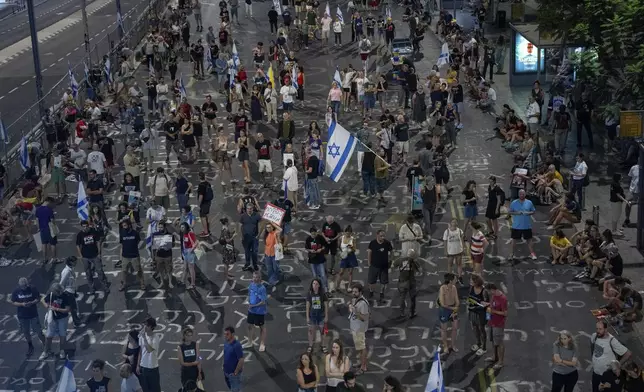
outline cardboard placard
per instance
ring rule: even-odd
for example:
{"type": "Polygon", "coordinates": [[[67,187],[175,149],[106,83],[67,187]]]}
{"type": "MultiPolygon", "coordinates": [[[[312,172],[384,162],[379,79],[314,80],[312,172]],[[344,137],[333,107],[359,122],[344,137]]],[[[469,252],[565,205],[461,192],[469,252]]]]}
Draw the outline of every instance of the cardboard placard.
{"type": "Polygon", "coordinates": [[[274,205],[270,203],[266,203],[262,217],[264,219],[280,227],[286,211],[285,210],[274,205]]]}

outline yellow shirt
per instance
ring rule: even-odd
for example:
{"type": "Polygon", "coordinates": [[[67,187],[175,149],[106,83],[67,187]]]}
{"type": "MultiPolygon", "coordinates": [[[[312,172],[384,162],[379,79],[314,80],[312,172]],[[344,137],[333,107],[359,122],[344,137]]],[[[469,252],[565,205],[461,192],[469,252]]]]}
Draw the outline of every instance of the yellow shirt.
{"type": "Polygon", "coordinates": [[[382,178],[387,178],[388,174],[388,166],[386,162],[380,157],[376,157],[375,162],[375,178],[384,179],[382,178]]]}
{"type": "Polygon", "coordinates": [[[563,185],[563,177],[559,171],[555,171],[554,174],[554,179],[555,179],[559,180],[563,185]]]}
{"type": "Polygon", "coordinates": [[[569,246],[572,246],[571,242],[565,237],[561,238],[555,237],[557,236],[552,236],[550,240],[550,244],[560,248],[565,248],[569,246]]]}

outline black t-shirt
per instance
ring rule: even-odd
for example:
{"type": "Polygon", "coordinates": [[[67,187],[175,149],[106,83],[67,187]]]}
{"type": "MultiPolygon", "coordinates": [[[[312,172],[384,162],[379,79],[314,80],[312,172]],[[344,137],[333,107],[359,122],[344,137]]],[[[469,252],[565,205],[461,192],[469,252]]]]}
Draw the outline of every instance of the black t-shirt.
{"type": "Polygon", "coordinates": [[[398,123],[394,128],[394,132],[396,136],[396,140],[402,142],[409,141],[409,125],[406,123],[398,123]]]}
{"type": "Polygon", "coordinates": [[[369,244],[368,248],[371,252],[371,265],[378,268],[389,268],[389,254],[393,249],[391,242],[385,239],[382,243],[379,243],[378,240],[372,240],[369,244]]]}
{"type": "Polygon", "coordinates": [[[235,122],[235,128],[236,132],[240,132],[242,130],[246,130],[246,125],[248,122],[248,117],[244,114],[242,115],[236,115],[233,119],[234,124],[235,122]]]}
{"type": "Polygon", "coordinates": [[[418,177],[423,176],[423,171],[421,167],[417,166],[412,166],[407,169],[406,175],[410,187],[413,185],[413,181],[414,177],[418,177]]]}
{"type": "Polygon", "coordinates": [[[99,251],[98,244],[100,240],[99,233],[95,229],[91,228],[87,231],[82,230],[77,234],[76,245],[80,247],[82,258],[95,258],[99,255],[99,251]]]}
{"type": "Polygon", "coordinates": [[[111,379],[107,377],[103,377],[101,381],[97,381],[92,378],[88,379],[86,383],[90,392],[107,392],[108,390],[108,385],[110,380],[111,379]]]}
{"type": "MultiPolygon", "coordinates": [[[[103,188],[103,182],[95,178],[94,180],[89,180],[87,186],[88,189],[92,191],[96,191],[103,188]]],[[[101,193],[102,194],[93,195],[89,195],[89,201],[95,203],[102,202],[104,198],[103,194],[101,193]]]]}
{"type": "Polygon", "coordinates": [[[319,165],[319,159],[314,155],[313,155],[308,158],[307,165],[307,178],[310,179],[315,179],[318,177],[319,165]],[[310,173],[309,174],[308,169],[312,169],[310,173]]]}
{"type": "Polygon", "coordinates": [[[273,203],[274,205],[285,210],[285,212],[282,223],[290,223],[292,219],[291,212],[291,211],[293,207],[293,203],[290,200],[281,198],[276,200],[273,203]]]}
{"type": "Polygon", "coordinates": [[[460,84],[452,88],[453,99],[453,103],[462,103],[464,100],[464,95],[462,86],[460,84]]]}
{"type": "MultiPolygon", "coordinates": [[[[470,199],[474,197],[475,197],[475,192],[470,190],[464,190],[462,193],[464,197],[464,200],[470,199]]],[[[474,200],[475,201],[464,202],[464,205],[476,205],[476,201],[474,200]]]]}
{"type": "Polygon", "coordinates": [[[122,251],[121,256],[127,258],[135,258],[139,257],[139,252],[138,245],[140,241],[140,236],[137,231],[132,229],[126,230],[120,229],[120,243],[122,246],[122,251]]]}
{"type": "Polygon", "coordinates": [[[607,369],[600,377],[601,383],[609,383],[610,387],[602,390],[602,392],[621,392],[623,388],[624,381],[626,373],[625,371],[620,372],[620,376],[617,376],[611,369],[607,369]]]}
{"type": "MultiPolygon", "coordinates": [[[[306,239],[305,246],[306,250],[317,250],[321,249],[328,248],[328,244],[322,235],[317,234],[315,237],[310,236],[306,239]]],[[[325,252],[321,252],[319,253],[309,253],[309,264],[321,264],[325,262],[325,252]]]]}
{"type": "Polygon", "coordinates": [[[619,183],[612,183],[610,187],[610,202],[622,202],[622,199],[621,199],[617,196],[620,195],[624,198],[625,198],[625,194],[623,189],[619,183]]]}
{"type": "Polygon", "coordinates": [[[498,200],[498,196],[502,195],[503,191],[497,186],[493,186],[495,187],[490,187],[488,190],[488,209],[495,209],[495,210],[499,207],[497,204],[498,200]]]}
{"type": "Polygon", "coordinates": [[[306,301],[310,304],[310,316],[316,318],[323,318],[325,314],[325,304],[328,300],[327,294],[319,291],[317,294],[310,292],[307,295],[306,301]]]}
{"type": "MultiPolygon", "coordinates": [[[[623,272],[623,260],[620,254],[617,254],[614,258],[610,260],[610,271],[613,276],[622,276],[623,272]]],[[[642,299],[641,294],[638,292],[634,292],[634,297],[635,295],[639,297],[639,301],[640,309],[641,311],[642,299]]]]}
{"type": "MultiPolygon", "coordinates": [[[[120,192],[125,193],[133,192],[137,192],[141,190],[140,189],[139,184],[135,182],[133,183],[125,183],[125,182],[121,185],[120,190],[120,192]]],[[[128,197],[127,195],[123,197],[126,202],[128,198],[128,197]]]]}
{"type": "Polygon", "coordinates": [[[258,156],[258,160],[264,159],[266,160],[270,160],[270,152],[271,142],[266,139],[262,140],[264,141],[257,141],[255,144],[255,149],[257,150],[258,156]]]}
{"type": "Polygon", "coordinates": [[[362,169],[363,172],[370,173],[375,173],[375,161],[376,157],[374,153],[371,151],[365,151],[363,158],[362,169]]]}
{"type": "Polygon", "coordinates": [[[365,21],[365,22],[367,29],[374,29],[376,25],[376,21],[375,18],[371,17],[367,17],[365,21]]]}
{"type": "Polygon", "coordinates": [[[173,141],[173,142],[178,140],[178,124],[172,121],[167,121],[164,125],[164,130],[166,134],[166,140],[173,141]]]}
{"type": "Polygon", "coordinates": [[[202,196],[202,199],[201,204],[205,204],[211,202],[211,200],[207,200],[206,193],[207,188],[212,186],[211,185],[208,181],[203,181],[199,183],[197,191],[197,197],[202,196]]]}
{"type": "MultiPolygon", "coordinates": [[[[329,223],[325,221],[323,225],[322,226],[322,232],[325,237],[331,240],[332,239],[339,235],[342,231],[342,230],[339,224],[335,221],[330,224],[329,223]]],[[[337,240],[335,240],[336,244],[337,246],[337,240]]]]}
{"type": "Polygon", "coordinates": [[[592,102],[588,100],[579,103],[577,109],[576,114],[577,112],[577,119],[584,122],[586,121],[590,121],[590,116],[592,111],[594,107],[592,102]]]}
{"type": "Polygon", "coordinates": [[[67,301],[67,296],[63,295],[58,296],[58,295],[52,293],[48,293],[45,298],[45,302],[50,305],[50,307],[53,311],[53,319],[61,319],[69,317],[69,313],[55,311],[58,309],[63,309],[70,306],[68,299],[67,301]]]}
{"type": "Polygon", "coordinates": [[[207,102],[202,105],[202,111],[204,114],[205,118],[210,119],[215,119],[216,117],[217,107],[216,103],[212,102],[208,103],[207,102]]]}
{"type": "Polygon", "coordinates": [[[644,391],[644,378],[641,373],[637,378],[632,378],[627,375],[624,384],[624,389],[629,392],[634,391],[644,391]]]}
{"type": "Polygon", "coordinates": [[[105,136],[97,138],[97,143],[100,147],[100,151],[105,155],[106,159],[111,160],[113,160],[114,156],[113,155],[113,147],[115,143],[113,139],[107,136],[105,136]]]}

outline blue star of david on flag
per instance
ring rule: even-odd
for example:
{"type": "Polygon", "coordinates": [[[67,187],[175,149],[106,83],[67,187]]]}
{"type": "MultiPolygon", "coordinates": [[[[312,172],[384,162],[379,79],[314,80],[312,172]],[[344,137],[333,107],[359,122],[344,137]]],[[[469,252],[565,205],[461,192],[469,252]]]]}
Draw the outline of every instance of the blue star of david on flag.
{"type": "Polygon", "coordinates": [[[326,160],[325,158],[326,168],[325,173],[328,173],[329,178],[335,182],[339,181],[343,173],[347,167],[357,143],[355,137],[339,124],[334,121],[329,125],[329,139],[327,143],[326,160]]]}
{"type": "Polygon", "coordinates": [[[334,158],[336,158],[341,155],[340,148],[340,146],[339,146],[334,143],[333,145],[329,146],[329,155],[333,157],[334,158]]]}

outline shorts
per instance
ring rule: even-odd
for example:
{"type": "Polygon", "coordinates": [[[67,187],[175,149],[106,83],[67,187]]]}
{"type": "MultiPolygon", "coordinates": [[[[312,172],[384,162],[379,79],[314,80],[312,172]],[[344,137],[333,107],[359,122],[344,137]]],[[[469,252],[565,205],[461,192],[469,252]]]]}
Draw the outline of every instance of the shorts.
{"type": "Polygon", "coordinates": [[[454,314],[453,310],[449,308],[441,307],[439,309],[439,318],[440,322],[444,324],[458,319],[457,314],[454,314]]]}
{"type": "Polygon", "coordinates": [[[464,212],[465,218],[473,218],[477,216],[478,216],[478,210],[477,205],[469,205],[469,204],[464,206],[464,212]]]}
{"type": "Polygon", "coordinates": [[[167,210],[171,207],[170,206],[169,196],[155,196],[154,199],[156,204],[161,206],[165,208],[167,212],[167,210]]]}
{"type": "Polygon", "coordinates": [[[265,323],[265,315],[258,314],[252,313],[248,313],[247,320],[248,324],[260,327],[264,325],[265,323]]]}
{"type": "Polygon", "coordinates": [[[497,327],[491,327],[491,332],[490,337],[491,335],[491,341],[493,342],[494,346],[498,346],[502,344],[503,344],[504,338],[504,329],[502,326],[501,328],[497,327]]]}
{"type": "Polygon", "coordinates": [[[381,268],[383,267],[370,266],[368,270],[368,284],[375,284],[378,282],[382,284],[389,284],[388,269],[387,267],[381,268]]]}
{"type": "Polygon", "coordinates": [[[291,232],[291,222],[282,222],[282,235],[286,236],[287,235],[291,232]]]}
{"type": "Polygon", "coordinates": [[[60,337],[66,337],[67,335],[68,320],[69,318],[66,313],[65,316],[59,319],[52,319],[50,323],[48,323],[46,331],[46,338],[52,338],[57,336],[60,337]]]}
{"type": "Polygon", "coordinates": [[[196,262],[196,256],[193,250],[190,251],[184,251],[182,255],[183,257],[184,262],[187,264],[195,264],[196,262]]]}
{"type": "Polygon", "coordinates": [[[344,87],[343,90],[345,93],[349,93],[351,92],[351,88],[344,87]]]}
{"type": "Polygon", "coordinates": [[[127,272],[127,266],[131,264],[133,268],[136,272],[141,271],[142,271],[140,259],[140,257],[131,258],[123,257],[122,258],[122,263],[121,269],[123,273],[127,272]]]}
{"type": "Polygon", "coordinates": [[[322,327],[324,324],[324,315],[315,315],[311,314],[309,317],[308,327],[322,327]]]}
{"type": "Polygon", "coordinates": [[[272,168],[271,161],[268,159],[259,159],[258,162],[259,169],[258,169],[260,173],[272,173],[272,168]]]}
{"type": "Polygon", "coordinates": [[[486,210],[485,217],[489,219],[494,220],[498,219],[500,217],[500,213],[497,213],[497,211],[496,206],[493,206],[493,208],[489,208],[489,206],[486,210]]]}
{"type": "Polygon", "coordinates": [[[369,55],[369,53],[360,53],[360,56],[362,61],[366,61],[368,59],[369,55]]]}
{"type": "Polygon", "coordinates": [[[166,272],[171,273],[173,268],[172,257],[157,257],[159,256],[155,257],[156,267],[157,272],[162,272],[162,271],[166,272]]]}
{"type": "Polygon", "coordinates": [[[366,336],[365,332],[353,332],[352,330],[352,336],[354,344],[355,350],[360,351],[365,350],[366,348],[366,336]]]}
{"type": "Polygon", "coordinates": [[[168,156],[173,149],[174,151],[174,152],[178,154],[180,149],[180,142],[177,140],[173,141],[166,139],[165,145],[166,153],[168,156]]]}
{"type": "Polygon", "coordinates": [[[364,98],[364,105],[365,109],[371,109],[375,108],[376,98],[376,96],[372,94],[368,95],[365,95],[364,98]]]}
{"type": "Polygon", "coordinates": [[[399,154],[407,154],[409,153],[410,145],[409,141],[399,141],[397,142],[396,142],[399,154]]]}
{"type": "Polygon", "coordinates": [[[515,228],[511,229],[511,239],[516,240],[522,239],[527,240],[531,239],[533,236],[532,229],[513,229],[515,228]]]}
{"type": "Polygon", "coordinates": [[[40,231],[40,236],[42,245],[54,245],[54,247],[57,243],[57,241],[56,237],[52,237],[48,227],[45,229],[40,231]]]}
{"type": "Polygon", "coordinates": [[[376,178],[376,185],[377,191],[378,193],[382,193],[385,191],[387,183],[387,179],[385,178],[376,178]]]}
{"type": "Polygon", "coordinates": [[[211,202],[205,202],[199,205],[199,216],[202,217],[206,217],[209,215],[211,206],[211,202]]]}
{"type": "Polygon", "coordinates": [[[483,262],[484,258],[484,254],[477,254],[471,253],[470,255],[473,264],[480,264],[483,262]]]}
{"type": "Polygon", "coordinates": [[[487,323],[486,317],[486,313],[484,312],[469,311],[468,314],[468,318],[472,326],[478,327],[479,326],[485,326],[487,323]]]}
{"type": "Polygon", "coordinates": [[[330,30],[321,30],[323,40],[324,39],[329,39],[330,37],[330,30]]]}

